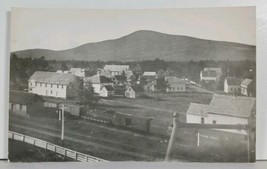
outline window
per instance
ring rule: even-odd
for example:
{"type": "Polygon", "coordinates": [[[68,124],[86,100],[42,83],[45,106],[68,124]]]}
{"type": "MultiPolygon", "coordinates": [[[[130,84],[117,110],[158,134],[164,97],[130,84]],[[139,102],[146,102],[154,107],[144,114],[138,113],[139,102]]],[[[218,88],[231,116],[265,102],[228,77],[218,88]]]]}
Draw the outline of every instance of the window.
{"type": "Polygon", "coordinates": [[[24,105],[20,105],[19,111],[20,110],[22,110],[22,106],[24,105]]]}
{"type": "Polygon", "coordinates": [[[49,92],[47,91],[49,90],[46,90],[46,94],[47,96],[49,92]]]}
{"type": "Polygon", "coordinates": [[[53,84],[51,84],[51,89],[53,86],[53,84]]]}
{"type": "Polygon", "coordinates": [[[59,88],[59,85],[57,85],[57,88],[59,88]]]}
{"type": "Polygon", "coordinates": [[[201,117],[201,124],[204,124],[205,120],[204,117],[201,117]]]}
{"type": "Polygon", "coordinates": [[[40,83],[40,87],[42,87],[42,83],[40,83]]]}
{"type": "Polygon", "coordinates": [[[216,120],[213,120],[212,123],[215,124],[216,124],[216,120]]]}
{"type": "Polygon", "coordinates": [[[53,94],[53,90],[51,90],[51,94],[53,94]]]}
{"type": "Polygon", "coordinates": [[[45,84],[45,87],[47,87],[47,84],[45,84]]]}
{"type": "Polygon", "coordinates": [[[37,82],[35,82],[35,86],[37,86],[37,82]]]}
{"type": "Polygon", "coordinates": [[[64,86],[62,84],[62,90],[64,86]]]}

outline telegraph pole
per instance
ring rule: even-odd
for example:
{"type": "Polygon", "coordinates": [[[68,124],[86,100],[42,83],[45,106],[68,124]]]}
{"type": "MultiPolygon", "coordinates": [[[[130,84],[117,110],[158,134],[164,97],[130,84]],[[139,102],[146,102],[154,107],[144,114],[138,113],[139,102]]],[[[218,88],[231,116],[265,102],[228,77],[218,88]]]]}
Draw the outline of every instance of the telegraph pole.
{"type": "Polygon", "coordinates": [[[175,137],[177,128],[177,124],[176,124],[178,120],[177,116],[178,117],[179,116],[175,113],[174,112],[173,125],[172,132],[170,138],[167,151],[165,161],[169,161],[171,160],[171,156],[175,141],[175,137]]]}
{"type": "Polygon", "coordinates": [[[61,120],[62,118],[62,124],[61,137],[61,142],[63,147],[64,145],[64,104],[62,104],[62,114],[61,112],[62,116],[61,120]]]}

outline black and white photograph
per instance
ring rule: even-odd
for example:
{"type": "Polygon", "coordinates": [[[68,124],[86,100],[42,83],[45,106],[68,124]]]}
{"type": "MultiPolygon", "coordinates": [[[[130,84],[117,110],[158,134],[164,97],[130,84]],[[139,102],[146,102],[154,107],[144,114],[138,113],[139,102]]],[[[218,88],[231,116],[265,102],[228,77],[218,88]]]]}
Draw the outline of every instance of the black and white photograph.
{"type": "Polygon", "coordinates": [[[255,7],[216,7],[211,8],[157,9],[49,9],[13,8],[11,12],[10,45],[10,60],[8,158],[10,162],[65,162],[69,161],[92,162],[126,161],[175,162],[255,162],[256,126],[256,14],[255,7]]]}

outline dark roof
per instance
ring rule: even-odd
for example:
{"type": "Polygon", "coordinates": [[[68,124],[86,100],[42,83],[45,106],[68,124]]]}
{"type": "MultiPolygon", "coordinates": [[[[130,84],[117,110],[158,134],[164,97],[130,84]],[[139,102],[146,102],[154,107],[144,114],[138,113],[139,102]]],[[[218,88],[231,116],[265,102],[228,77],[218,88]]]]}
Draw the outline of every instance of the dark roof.
{"type": "Polygon", "coordinates": [[[107,91],[114,91],[114,88],[110,85],[106,85],[102,87],[105,87],[107,91]]]}
{"type": "Polygon", "coordinates": [[[30,78],[29,80],[33,80],[37,82],[43,83],[56,84],[67,85],[76,79],[76,78],[73,74],[67,73],[63,73],[50,72],[40,71],[36,71],[30,78]]]}
{"type": "Polygon", "coordinates": [[[253,80],[249,79],[246,79],[241,82],[241,86],[248,87],[251,83],[253,80]]]}
{"type": "Polygon", "coordinates": [[[142,86],[138,85],[134,86],[131,86],[132,89],[136,92],[143,92],[144,90],[142,86]]]}
{"type": "Polygon", "coordinates": [[[89,82],[93,84],[108,83],[113,83],[111,79],[110,79],[105,76],[97,75],[93,75],[95,76],[89,77],[84,78],[84,82],[89,82]]]}
{"type": "Polygon", "coordinates": [[[115,76],[116,80],[121,81],[126,81],[127,79],[127,77],[122,75],[115,75],[114,78],[115,76]]]}
{"type": "Polygon", "coordinates": [[[212,99],[209,105],[208,109],[208,113],[212,113],[216,114],[227,115],[231,116],[248,118],[253,110],[255,109],[256,99],[251,97],[242,97],[238,96],[232,97],[234,96],[219,95],[215,94],[212,99]]]}
{"type": "Polygon", "coordinates": [[[233,77],[228,77],[224,80],[227,80],[228,85],[233,86],[239,86],[241,84],[241,80],[233,77]]]}
{"type": "Polygon", "coordinates": [[[11,90],[9,93],[9,101],[10,103],[14,103],[26,105],[31,104],[38,101],[43,101],[43,99],[39,96],[35,94],[19,91],[15,91],[11,90]]]}
{"type": "Polygon", "coordinates": [[[202,77],[217,77],[216,71],[202,71],[202,77]]]}

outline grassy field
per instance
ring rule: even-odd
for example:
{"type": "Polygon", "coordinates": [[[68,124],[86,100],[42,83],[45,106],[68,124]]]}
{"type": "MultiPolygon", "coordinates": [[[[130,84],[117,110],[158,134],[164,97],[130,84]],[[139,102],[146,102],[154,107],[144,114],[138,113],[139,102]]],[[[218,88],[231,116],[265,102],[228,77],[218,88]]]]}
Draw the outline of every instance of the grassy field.
{"type": "Polygon", "coordinates": [[[73,160],[69,158],[65,158],[65,157],[56,153],[51,152],[51,151],[40,148],[37,147],[29,144],[18,141],[13,140],[9,140],[9,160],[12,162],[53,162],[51,161],[58,162],[69,161],[73,161],[73,160]]]}

